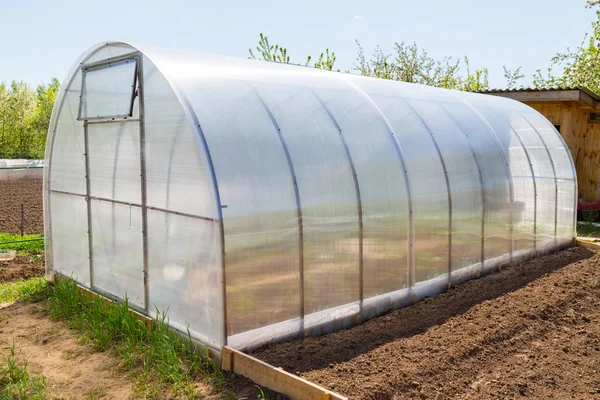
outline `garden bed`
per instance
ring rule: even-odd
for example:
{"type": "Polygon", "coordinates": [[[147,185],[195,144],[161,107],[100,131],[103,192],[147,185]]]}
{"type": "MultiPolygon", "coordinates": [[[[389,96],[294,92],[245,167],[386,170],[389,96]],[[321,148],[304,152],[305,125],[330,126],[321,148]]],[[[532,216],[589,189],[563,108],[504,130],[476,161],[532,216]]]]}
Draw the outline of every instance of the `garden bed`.
{"type": "Polygon", "coordinates": [[[42,180],[32,180],[28,181],[0,181],[0,222],[0,233],[21,234],[21,205],[23,205],[23,212],[24,216],[23,225],[24,234],[43,234],[43,221],[42,180]]]}
{"type": "Polygon", "coordinates": [[[484,399],[529,396],[540,398],[589,398],[600,395],[599,357],[600,349],[600,253],[580,246],[558,253],[528,261],[522,264],[462,285],[410,307],[394,311],[356,327],[330,335],[272,345],[254,352],[255,357],[353,399],[446,398],[484,399]]]}

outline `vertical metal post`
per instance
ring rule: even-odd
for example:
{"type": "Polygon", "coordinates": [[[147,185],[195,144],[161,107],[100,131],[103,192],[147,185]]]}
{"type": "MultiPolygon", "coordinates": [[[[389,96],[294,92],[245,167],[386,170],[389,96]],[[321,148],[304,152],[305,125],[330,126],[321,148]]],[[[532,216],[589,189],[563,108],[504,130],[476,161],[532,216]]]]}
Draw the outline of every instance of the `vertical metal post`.
{"type": "Polygon", "coordinates": [[[511,128],[512,132],[514,133],[525,153],[529,166],[532,177],[534,190],[534,224],[533,233],[534,237],[533,250],[535,255],[537,255],[537,202],[538,198],[537,187],[537,183],[534,170],[533,165],[531,158],[521,137],[517,131],[511,128]]]}
{"type": "Polygon", "coordinates": [[[514,224],[513,220],[514,206],[514,184],[512,175],[506,152],[495,131],[483,115],[478,110],[465,100],[461,96],[454,94],[456,98],[472,110],[481,120],[486,126],[496,143],[500,152],[505,168],[509,189],[509,233],[510,237],[509,242],[509,251],[510,263],[513,264],[514,240],[514,224]]]}
{"type": "Polygon", "coordinates": [[[408,220],[407,233],[408,254],[407,261],[407,266],[408,288],[414,287],[415,263],[415,233],[413,217],[413,202],[412,187],[409,178],[403,151],[391,125],[381,110],[369,95],[366,94],[362,89],[349,79],[340,74],[345,83],[352,87],[376,112],[380,117],[392,139],[392,143],[397,155],[403,172],[405,187],[407,195],[408,209],[407,222],[408,220]]]}
{"type": "Polygon", "coordinates": [[[304,328],[305,305],[304,292],[304,246],[303,223],[302,209],[297,180],[295,170],[288,147],[279,125],[271,111],[255,88],[251,86],[251,88],[267,114],[276,130],[285,155],[292,180],[295,194],[296,208],[298,221],[299,239],[299,268],[300,280],[299,284],[300,296],[300,313],[301,329],[303,334],[304,328]]]}
{"type": "Polygon", "coordinates": [[[555,190],[555,199],[554,222],[554,239],[556,244],[557,240],[557,236],[558,208],[558,181],[554,161],[550,152],[543,138],[540,134],[526,117],[523,113],[521,116],[527,123],[531,128],[536,133],[543,145],[549,158],[554,176],[555,190]]]}
{"type": "Polygon", "coordinates": [[[360,314],[361,320],[363,317],[362,312],[364,296],[364,272],[363,249],[363,214],[361,194],[356,170],[348,144],[341,128],[330,110],[318,95],[311,89],[311,92],[326,112],[336,128],[338,130],[352,174],[357,198],[357,207],[359,230],[359,290],[360,314]]]}
{"type": "Polygon", "coordinates": [[[147,209],[147,192],[146,169],[145,138],[145,117],[144,96],[143,63],[143,54],[140,52],[137,59],[138,92],[139,124],[140,152],[140,167],[141,189],[142,233],[143,255],[144,306],[145,312],[149,315],[149,282],[148,259],[148,232],[147,209]]]}
{"type": "Polygon", "coordinates": [[[89,143],[88,124],[85,120],[83,124],[84,130],[85,168],[86,190],[86,196],[85,198],[87,206],[87,216],[88,228],[87,233],[88,237],[89,265],[89,274],[90,288],[94,288],[94,276],[93,253],[93,245],[92,222],[91,198],[90,181],[90,173],[89,150],[89,143]]]}
{"type": "Polygon", "coordinates": [[[435,138],[433,133],[426,122],[412,105],[408,101],[403,99],[406,105],[411,109],[421,122],[430,135],[431,139],[433,143],[441,163],[443,169],[447,190],[449,218],[448,225],[448,263],[447,267],[448,271],[448,284],[451,284],[452,261],[452,223],[453,215],[452,196],[447,167],[439,146],[435,138]]]}
{"type": "Polygon", "coordinates": [[[481,268],[482,272],[485,258],[485,218],[486,214],[485,189],[484,181],[481,166],[476,153],[470,140],[468,135],[456,118],[444,107],[442,105],[442,108],[447,116],[454,121],[457,126],[460,127],[465,137],[468,146],[472,155],[478,171],[478,176],[480,185],[481,197],[481,204],[482,210],[481,217],[482,221],[481,226],[481,233],[480,256],[481,268]]]}
{"type": "Polygon", "coordinates": [[[20,224],[20,230],[21,238],[23,238],[24,234],[24,205],[22,202],[21,207],[20,224]]]}

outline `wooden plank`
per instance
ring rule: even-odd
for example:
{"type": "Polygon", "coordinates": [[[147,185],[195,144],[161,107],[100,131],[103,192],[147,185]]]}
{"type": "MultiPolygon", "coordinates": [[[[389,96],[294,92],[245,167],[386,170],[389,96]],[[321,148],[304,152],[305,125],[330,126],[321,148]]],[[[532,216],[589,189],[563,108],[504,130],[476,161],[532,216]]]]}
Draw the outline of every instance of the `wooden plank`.
{"type": "Polygon", "coordinates": [[[592,108],[592,109],[596,109],[598,104],[596,100],[589,94],[583,91],[580,91],[580,101],[586,104],[592,108]]]}
{"type": "Polygon", "coordinates": [[[584,172],[584,158],[585,148],[588,144],[588,143],[592,138],[591,134],[588,136],[588,128],[587,120],[589,116],[589,113],[583,110],[579,109],[573,113],[573,126],[578,138],[578,142],[577,153],[574,159],[575,161],[578,179],[578,198],[583,200],[583,189],[585,185],[584,172]]]}
{"type": "Polygon", "coordinates": [[[592,127],[591,131],[593,136],[593,140],[591,144],[590,155],[590,164],[584,172],[587,176],[588,184],[585,194],[588,200],[585,201],[596,201],[596,191],[598,187],[598,166],[600,162],[600,125],[592,125],[588,124],[588,131],[590,126],[592,127]]]}
{"type": "Polygon", "coordinates": [[[542,91],[520,92],[509,92],[487,93],[488,94],[498,96],[505,97],[524,102],[531,102],[562,101],[581,101],[580,90],[552,90],[550,91],[542,91]]]}
{"type": "Polygon", "coordinates": [[[577,238],[576,240],[576,244],[579,246],[585,247],[594,250],[600,250],[600,244],[595,242],[590,241],[586,241],[586,240],[581,238],[577,238]]]}
{"type": "Polygon", "coordinates": [[[561,124],[561,129],[560,133],[568,147],[574,160],[577,152],[578,141],[575,133],[573,128],[572,121],[573,113],[579,109],[574,105],[570,105],[568,106],[563,106],[560,111],[561,115],[561,124]]]}
{"type": "Polygon", "coordinates": [[[221,353],[222,363],[222,370],[229,371],[244,376],[255,382],[260,386],[265,387],[289,397],[293,400],[347,400],[347,398],[319,386],[306,380],[270,365],[246,354],[226,346],[223,346],[221,353]]]}

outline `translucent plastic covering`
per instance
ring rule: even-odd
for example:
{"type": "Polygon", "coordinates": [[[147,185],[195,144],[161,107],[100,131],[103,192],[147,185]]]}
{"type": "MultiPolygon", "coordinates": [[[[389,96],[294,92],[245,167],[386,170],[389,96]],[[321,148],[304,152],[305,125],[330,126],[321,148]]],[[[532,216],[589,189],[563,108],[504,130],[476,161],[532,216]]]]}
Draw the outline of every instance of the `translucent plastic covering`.
{"type": "Polygon", "coordinates": [[[89,50],[74,66],[61,91],[53,115],[48,141],[45,198],[48,271],[74,277],[80,284],[118,299],[128,297],[134,307],[150,315],[165,313],[172,326],[217,349],[225,343],[243,349],[290,337],[331,332],[439,292],[466,279],[573,243],[577,186],[573,161],[560,135],[546,119],[529,107],[511,100],[293,66],[164,49],[140,48],[121,43],[103,43],[89,50]]]}

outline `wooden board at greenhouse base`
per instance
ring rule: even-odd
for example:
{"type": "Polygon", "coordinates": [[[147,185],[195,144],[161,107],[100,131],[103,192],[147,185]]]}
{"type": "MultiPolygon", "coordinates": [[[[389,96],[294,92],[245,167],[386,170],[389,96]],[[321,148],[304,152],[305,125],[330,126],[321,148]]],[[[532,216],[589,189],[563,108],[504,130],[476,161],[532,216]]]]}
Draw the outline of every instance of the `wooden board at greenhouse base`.
{"type": "Polygon", "coordinates": [[[252,356],[352,399],[487,399],[523,397],[543,399],[550,398],[600,398],[600,252],[583,247],[576,247],[532,260],[456,287],[445,293],[425,300],[413,306],[394,311],[356,327],[325,336],[272,345],[254,352],[252,356]]]}
{"type": "Polygon", "coordinates": [[[21,204],[23,204],[24,216],[23,221],[24,234],[43,234],[43,211],[42,180],[33,180],[29,181],[0,181],[0,233],[21,234],[21,204]]]}

